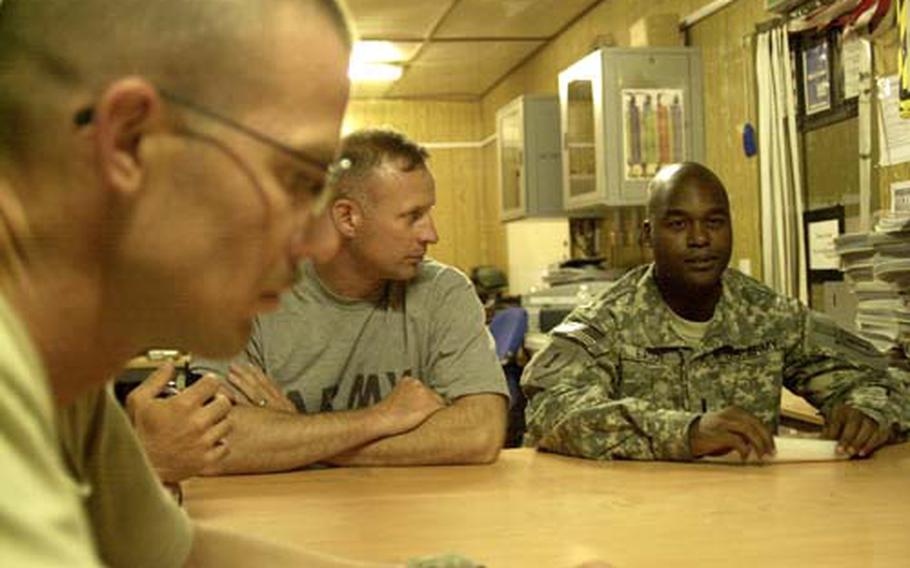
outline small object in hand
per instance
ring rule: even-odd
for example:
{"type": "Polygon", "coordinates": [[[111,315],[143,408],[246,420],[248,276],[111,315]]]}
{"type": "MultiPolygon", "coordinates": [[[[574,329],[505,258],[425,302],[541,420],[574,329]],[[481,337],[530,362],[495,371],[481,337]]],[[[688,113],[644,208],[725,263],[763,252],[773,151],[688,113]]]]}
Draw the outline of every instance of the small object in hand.
{"type": "Polygon", "coordinates": [[[158,361],[175,360],[180,354],[179,350],[165,349],[151,349],[146,352],[146,358],[152,361],[158,361]]]}
{"type": "Polygon", "coordinates": [[[157,396],[157,398],[167,398],[177,395],[183,390],[190,387],[203,377],[203,374],[197,372],[191,369],[188,361],[181,367],[176,367],[172,378],[157,396]]]}
{"type": "Polygon", "coordinates": [[[260,399],[257,403],[258,406],[261,407],[266,407],[268,403],[269,402],[265,399],[260,399]]]}

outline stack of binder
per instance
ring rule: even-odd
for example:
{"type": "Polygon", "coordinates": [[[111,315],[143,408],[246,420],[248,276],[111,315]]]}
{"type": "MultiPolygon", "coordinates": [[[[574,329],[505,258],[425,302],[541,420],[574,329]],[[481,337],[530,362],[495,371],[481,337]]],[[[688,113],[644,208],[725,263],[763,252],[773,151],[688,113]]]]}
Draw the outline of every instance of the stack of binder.
{"type": "Polygon", "coordinates": [[[856,325],[858,333],[883,353],[896,348],[910,355],[910,212],[880,212],[874,231],[863,233],[849,233],[836,238],[835,244],[846,280],[857,299],[856,325]]]}

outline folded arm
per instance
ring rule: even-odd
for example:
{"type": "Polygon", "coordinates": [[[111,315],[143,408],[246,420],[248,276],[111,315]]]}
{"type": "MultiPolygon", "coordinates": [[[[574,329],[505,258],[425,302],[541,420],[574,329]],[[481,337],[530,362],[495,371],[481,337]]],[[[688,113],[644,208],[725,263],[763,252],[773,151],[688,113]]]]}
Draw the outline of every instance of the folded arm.
{"type": "Polygon", "coordinates": [[[439,396],[419,381],[409,376],[398,381],[391,394],[371,407],[357,410],[304,414],[238,404],[232,411],[233,430],[227,441],[230,450],[217,473],[256,473],[289,470],[320,462],[380,439],[408,432],[421,424],[444,406],[439,396]]]}
{"type": "Polygon", "coordinates": [[[481,464],[494,462],[503,444],[506,425],[506,398],[497,394],[475,394],[459,398],[450,405],[434,414],[417,428],[405,433],[375,441],[337,455],[328,460],[332,464],[368,466],[393,465],[481,464]]]}
{"type": "Polygon", "coordinates": [[[339,453],[388,435],[384,422],[374,415],[369,409],[308,415],[238,405],[232,411],[233,431],[226,441],[230,452],[222,461],[217,473],[262,473],[295,469],[324,460],[339,453]]]}

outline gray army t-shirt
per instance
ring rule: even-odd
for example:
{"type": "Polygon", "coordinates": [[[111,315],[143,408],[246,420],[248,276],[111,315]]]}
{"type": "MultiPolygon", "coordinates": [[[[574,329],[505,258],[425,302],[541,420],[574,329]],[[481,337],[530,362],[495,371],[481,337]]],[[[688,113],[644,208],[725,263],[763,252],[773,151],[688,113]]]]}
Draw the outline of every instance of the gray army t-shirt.
{"type": "Polygon", "coordinates": [[[389,394],[399,378],[408,375],[418,378],[448,400],[471,394],[496,393],[508,397],[508,388],[489,333],[485,327],[483,309],[468,278],[458,270],[435,261],[422,262],[416,277],[407,283],[389,283],[379,301],[350,300],[334,294],[321,283],[310,263],[304,264],[304,279],[283,297],[278,311],[256,317],[251,338],[244,353],[231,361],[196,360],[192,366],[199,371],[214,371],[225,376],[229,362],[251,362],[275,381],[302,413],[363,408],[374,404],[389,394]]]}

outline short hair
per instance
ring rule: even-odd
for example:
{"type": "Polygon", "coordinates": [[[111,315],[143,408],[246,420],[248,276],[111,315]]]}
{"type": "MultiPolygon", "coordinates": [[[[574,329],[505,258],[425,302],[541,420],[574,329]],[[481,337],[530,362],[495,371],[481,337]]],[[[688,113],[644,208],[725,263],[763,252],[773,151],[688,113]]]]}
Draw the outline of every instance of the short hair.
{"type": "Polygon", "coordinates": [[[137,74],[187,96],[194,96],[202,92],[232,101],[237,100],[237,93],[212,90],[213,79],[239,77],[252,66],[251,62],[232,57],[226,51],[237,46],[243,31],[260,29],[268,23],[267,16],[281,3],[313,6],[328,18],[347,47],[352,44],[352,33],[342,0],[286,0],[280,1],[218,0],[2,0],[0,4],[0,158],[8,157],[11,162],[23,162],[35,137],[52,135],[49,129],[64,128],[65,98],[96,90],[112,79],[137,74]]]}
{"type": "Polygon", "coordinates": [[[369,128],[354,131],[343,138],[338,163],[339,167],[335,168],[330,176],[327,184],[335,199],[354,196],[365,197],[363,182],[371,176],[375,170],[386,164],[392,164],[401,171],[409,172],[426,167],[426,163],[430,156],[426,148],[411,140],[402,133],[390,128],[369,128]]]}
{"type": "Polygon", "coordinates": [[[319,0],[319,4],[330,18],[343,39],[347,48],[351,49],[355,40],[354,28],[352,22],[353,21],[343,0],[319,0]]]}

